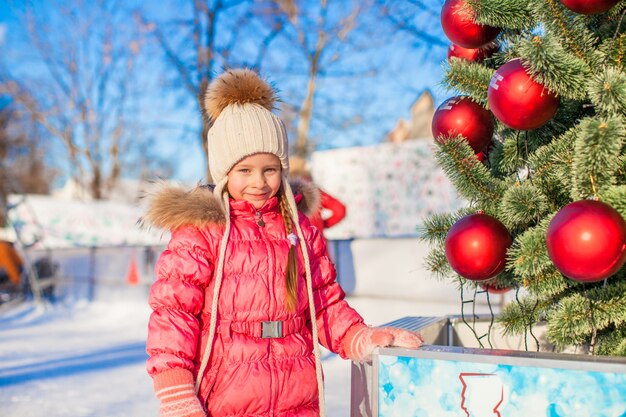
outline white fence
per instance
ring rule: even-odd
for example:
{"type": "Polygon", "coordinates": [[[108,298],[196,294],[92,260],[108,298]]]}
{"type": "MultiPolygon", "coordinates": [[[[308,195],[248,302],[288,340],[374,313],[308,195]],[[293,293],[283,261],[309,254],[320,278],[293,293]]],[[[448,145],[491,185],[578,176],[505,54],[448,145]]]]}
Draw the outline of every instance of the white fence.
{"type": "Polygon", "coordinates": [[[153,279],[154,264],[163,247],[149,246],[130,246],[120,247],[63,248],[51,250],[30,249],[25,255],[30,263],[34,263],[47,257],[57,269],[55,276],[54,287],[50,298],[55,300],[76,301],[84,300],[90,301],[115,298],[119,299],[139,297],[145,298],[153,279]]]}
{"type": "MultiPolygon", "coordinates": [[[[369,297],[410,302],[423,301],[452,304],[458,304],[460,300],[459,292],[455,285],[435,279],[425,267],[423,261],[428,252],[428,245],[416,238],[382,238],[378,239],[329,240],[329,248],[338,273],[338,280],[346,292],[353,297],[369,297]]],[[[154,264],[165,246],[117,246],[113,247],[67,248],[48,250],[31,249],[26,253],[30,263],[47,256],[58,266],[57,279],[53,294],[55,299],[73,301],[80,300],[91,301],[115,298],[146,297],[154,278],[154,264]],[[136,268],[133,275],[133,262],[136,268]]]]}

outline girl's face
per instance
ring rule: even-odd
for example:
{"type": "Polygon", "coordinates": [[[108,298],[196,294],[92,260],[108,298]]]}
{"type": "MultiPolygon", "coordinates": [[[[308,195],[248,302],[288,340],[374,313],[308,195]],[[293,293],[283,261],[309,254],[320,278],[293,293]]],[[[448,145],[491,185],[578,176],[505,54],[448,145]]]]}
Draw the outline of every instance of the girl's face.
{"type": "Polygon", "coordinates": [[[257,209],[261,208],[265,202],[277,193],[281,184],[281,164],[278,157],[269,153],[259,153],[247,157],[237,163],[228,173],[227,189],[231,197],[237,200],[245,200],[249,202],[257,209]]]}

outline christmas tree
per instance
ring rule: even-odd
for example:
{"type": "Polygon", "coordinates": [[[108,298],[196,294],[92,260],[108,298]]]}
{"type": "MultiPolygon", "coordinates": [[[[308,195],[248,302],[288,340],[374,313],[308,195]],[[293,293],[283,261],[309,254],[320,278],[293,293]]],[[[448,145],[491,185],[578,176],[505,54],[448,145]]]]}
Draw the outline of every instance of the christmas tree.
{"type": "Polygon", "coordinates": [[[451,43],[444,82],[453,95],[438,108],[432,123],[437,145],[437,160],[469,206],[457,212],[435,215],[425,220],[421,234],[433,247],[427,259],[428,268],[440,276],[455,279],[463,289],[513,289],[516,300],[506,305],[497,318],[507,334],[523,334],[539,323],[547,323],[547,339],[559,349],[574,345],[593,354],[626,356],[626,144],[626,74],[624,70],[626,55],[626,0],[446,0],[441,13],[442,26],[451,43]]]}

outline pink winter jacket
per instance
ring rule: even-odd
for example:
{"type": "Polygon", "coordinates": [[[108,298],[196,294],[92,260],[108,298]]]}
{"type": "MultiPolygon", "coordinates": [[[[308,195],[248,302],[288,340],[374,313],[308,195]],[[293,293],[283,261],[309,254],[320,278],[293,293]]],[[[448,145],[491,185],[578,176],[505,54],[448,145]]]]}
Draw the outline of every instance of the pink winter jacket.
{"type": "MultiPolygon", "coordinates": [[[[225,256],[223,280],[219,295],[216,333],[209,362],[198,393],[201,402],[212,417],[249,416],[313,417],[319,415],[315,364],[302,255],[297,250],[300,274],[297,311],[289,313],[285,306],[286,293],[285,274],[289,245],[276,196],[257,211],[249,202],[230,200],[231,229],[225,256]],[[261,321],[284,321],[287,335],[282,338],[260,338],[261,321]]],[[[149,303],[153,311],[149,322],[147,371],[152,376],[171,369],[182,368],[190,371],[197,377],[209,330],[211,305],[219,244],[224,230],[224,215],[211,191],[201,187],[188,192],[177,189],[164,189],[154,199],[147,217],[154,225],[172,229],[171,240],[156,264],[156,280],[150,291],[149,303]]],[[[322,345],[345,358],[341,341],[350,327],[364,321],[344,300],[344,293],[336,281],[335,268],[326,254],[325,242],[318,230],[310,225],[305,215],[301,213],[299,219],[306,242],[310,258],[319,339],[322,345]]],[[[294,187],[294,193],[303,192],[305,198],[299,198],[299,206],[313,210],[314,190],[302,184],[294,187]]]]}

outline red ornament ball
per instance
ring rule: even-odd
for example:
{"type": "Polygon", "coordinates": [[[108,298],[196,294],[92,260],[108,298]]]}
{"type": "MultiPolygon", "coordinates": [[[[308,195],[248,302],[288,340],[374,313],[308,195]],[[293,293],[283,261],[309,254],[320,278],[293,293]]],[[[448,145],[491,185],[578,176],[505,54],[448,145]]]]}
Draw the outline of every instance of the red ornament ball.
{"type": "Polygon", "coordinates": [[[550,223],[547,232],[547,247],[549,256],[556,267],[562,274],[573,280],[584,282],[593,282],[600,281],[616,273],[626,263],[626,222],[614,208],[602,202],[590,200],[582,200],[564,206],[555,216],[550,223]]]}
{"type": "Polygon", "coordinates": [[[461,135],[465,138],[476,153],[484,150],[490,144],[494,130],[494,123],[490,112],[466,96],[456,96],[446,100],[439,106],[434,115],[431,124],[433,136],[437,140],[442,135],[448,135],[452,136],[461,135]]]}
{"type": "Polygon", "coordinates": [[[495,39],[501,30],[500,28],[479,24],[475,22],[475,14],[474,10],[470,8],[465,0],[446,0],[441,11],[441,23],[443,30],[446,35],[453,43],[466,48],[477,48],[487,44],[495,39]]]}
{"type": "Polygon", "coordinates": [[[486,291],[490,294],[497,294],[497,295],[505,293],[513,289],[510,287],[499,287],[493,284],[480,284],[481,288],[486,291]]]}
{"type": "Polygon", "coordinates": [[[512,242],[510,234],[506,228],[500,221],[489,215],[479,213],[463,217],[452,226],[448,232],[445,242],[445,251],[446,257],[453,270],[466,279],[481,281],[491,278],[499,274],[505,267],[507,250],[512,242]]]}
{"type": "Polygon", "coordinates": [[[453,44],[449,45],[447,56],[448,60],[454,57],[462,59],[473,62],[480,62],[489,57],[493,55],[499,48],[498,43],[492,42],[480,48],[465,48],[461,46],[453,44]]]}
{"type": "Polygon", "coordinates": [[[606,12],[619,2],[619,0],[561,0],[562,4],[569,9],[577,13],[587,15],[592,15],[606,12]]]}
{"type": "Polygon", "coordinates": [[[536,82],[529,76],[520,59],[514,59],[501,66],[495,73],[491,80],[488,90],[488,102],[491,110],[497,119],[511,128],[521,130],[531,130],[542,126],[550,120],[557,111],[560,101],[559,97],[549,91],[541,84],[536,82]]]}

